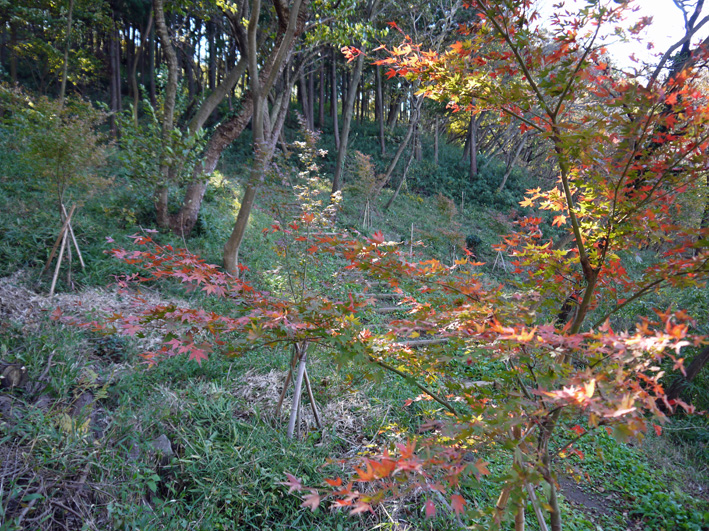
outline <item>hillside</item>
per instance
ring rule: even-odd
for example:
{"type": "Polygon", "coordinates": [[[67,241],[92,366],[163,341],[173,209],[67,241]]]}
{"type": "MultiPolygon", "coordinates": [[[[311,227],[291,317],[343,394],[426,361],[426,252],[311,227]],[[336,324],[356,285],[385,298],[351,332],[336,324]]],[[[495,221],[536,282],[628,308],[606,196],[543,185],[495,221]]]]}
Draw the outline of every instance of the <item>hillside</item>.
{"type": "Polygon", "coordinates": [[[0,530],[461,530],[709,530],[709,375],[709,109],[705,2],[665,0],[684,25],[655,56],[649,4],[603,0],[570,5],[521,0],[410,2],[370,0],[235,0],[191,2],[156,0],[16,0],[0,7],[0,530]],[[623,40],[644,48],[643,59],[618,57],[623,40]]]}

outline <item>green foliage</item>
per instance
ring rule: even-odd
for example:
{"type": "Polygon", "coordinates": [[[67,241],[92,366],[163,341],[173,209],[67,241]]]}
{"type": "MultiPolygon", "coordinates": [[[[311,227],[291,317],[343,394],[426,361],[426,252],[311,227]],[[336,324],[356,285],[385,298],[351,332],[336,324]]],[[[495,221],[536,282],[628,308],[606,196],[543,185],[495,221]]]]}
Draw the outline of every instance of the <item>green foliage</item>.
{"type": "Polygon", "coordinates": [[[193,171],[205,142],[205,134],[203,130],[194,135],[177,127],[172,129],[166,142],[163,138],[161,115],[146,99],[142,104],[143,111],[141,121],[136,124],[133,118],[133,109],[130,108],[119,115],[118,122],[121,133],[118,143],[120,149],[117,156],[121,164],[120,172],[142,186],[146,185],[153,186],[161,182],[160,166],[168,165],[173,184],[182,185],[193,179],[193,171]]]}
{"type": "Polygon", "coordinates": [[[111,181],[98,172],[105,159],[104,140],[97,130],[106,116],[85,100],[69,98],[63,107],[57,102],[45,97],[33,98],[18,91],[0,87],[0,112],[4,128],[11,136],[5,147],[5,152],[13,152],[27,173],[21,177],[29,182],[45,187],[55,196],[57,208],[67,200],[67,194],[71,195],[73,200],[82,200],[87,196],[108,186],[111,181]]]}

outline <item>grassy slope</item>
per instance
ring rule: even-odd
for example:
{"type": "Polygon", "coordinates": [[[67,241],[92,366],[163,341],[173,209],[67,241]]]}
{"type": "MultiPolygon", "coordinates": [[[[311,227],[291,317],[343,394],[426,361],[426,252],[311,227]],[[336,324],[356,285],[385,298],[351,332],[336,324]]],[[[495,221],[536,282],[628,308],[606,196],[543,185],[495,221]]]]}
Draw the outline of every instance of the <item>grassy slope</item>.
{"type": "MultiPolygon", "coordinates": [[[[286,470],[314,484],[337,467],[324,465],[328,456],[347,457],[414,434],[422,419],[436,415],[435,408],[423,401],[402,408],[403,401],[419,393],[397,381],[372,382],[356,370],[346,378],[320,360],[310,367],[317,400],[325,409],[327,425],[323,435],[312,429],[299,442],[285,439],[282,420],[273,418],[273,402],[286,367],[288,352],[264,349],[231,360],[215,356],[201,366],[174,358],[149,371],[140,364],[140,344],[57,326],[32,307],[53,304],[40,298],[24,306],[17,301],[47,291],[47,278],[34,282],[59,225],[43,191],[6,175],[0,182],[0,222],[6,230],[0,241],[2,275],[25,270],[28,275],[3,290],[4,302],[14,293],[13,305],[26,311],[0,315],[1,359],[26,365],[30,381],[23,389],[0,392],[0,530],[51,528],[52,518],[76,529],[370,529],[376,526],[385,529],[456,529],[458,524],[445,516],[432,522],[422,519],[419,500],[361,519],[321,510],[315,515],[299,508],[299,502],[280,485],[286,470]],[[161,456],[152,443],[163,434],[172,442],[173,456],[161,456]],[[32,292],[13,287],[24,285],[32,292]]],[[[579,489],[603,497],[605,509],[594,512],[584,505],[564,504],[569,529],[698,529],[701,513],[709,508],[698,486],[708,487],[706,456],[698,460],[707,440],[689,442],[685,454],[695,450],[694,460],[679,460],[670,448],[679,444],[669,428],[664,437],[649,436],[645,446],[619,444],[601,432],[583,443],[584,461],[572,456],[561,461],[558,469],[579,482],[579,489]],[[651,448],[652,460],[642,449],[651,448]]],[[[348,188],[340,224],[362,231],[381,229],[389,238],[406,241],[413,223],[416,239],[425,242],[416,252],[449,260],[459,253],[441,229],[480,236],[479,258],[492,264],[496,256],[489,246],[510,226],[504,213],[471,204],[445,222],[437,199],[404,192],[388,213],[377,208],[371,230],[358,224],[364,201],[348,188]]],[[[134,189],[119,184],[112,191],[87,199],[75,222],[75,229],[89,266],[73,276],[83,300],[106,299],[89,288],[106,285],[123,267],[103,255],[108,235],[120,245],[130,245],[126,236],[151,223],[149,201],[134,189]]],[[[189,248],[216,263],[239,201],[236,181],[222,181],[208,193],[197,236],[187,242],[189,248]]],[[[242,254],[252,280],[268,287],[279,286],[275,267],[280,261],[260,230],[271,223],[266,205],[269,194],[266,189],[251,222],[242,254]]],[[[494,490],[466,488],[468,498],[487,503],[496,496],[494,490]]],[[[185,297],[167,285],[151,295],[157,298],[185,297]]],[[[486,272],[492,282],[505,281],[506,274],[487,265],[486,272]]],[[[451,368],[464,376],[478,376],[462,366],[451,368]]],[[[159,239],[181,245],[181,241],[161,234],[159,239]]],[[[68,307],[73,299],[68,295],[59,302],[68,307]]],[[[190,295],[192,304],[204,302],[190,295]]]]}

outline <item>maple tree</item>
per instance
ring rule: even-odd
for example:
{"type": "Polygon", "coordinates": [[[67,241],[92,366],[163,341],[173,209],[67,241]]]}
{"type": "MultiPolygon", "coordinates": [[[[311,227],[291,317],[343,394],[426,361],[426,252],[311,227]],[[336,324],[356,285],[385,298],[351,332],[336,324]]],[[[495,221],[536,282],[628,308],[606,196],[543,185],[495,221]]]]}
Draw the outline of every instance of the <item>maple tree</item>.
{"type": "Polygon", "coordinates": [[[233,303],[229,315],[171,305],[143,306],[133,315],[114,315],[105,323],[82,323],[56,312],[57,319],[132,335],[167,326],[160,349],[144,354],[148,362],[183,353],[200,362],[214,349],[239,353],[259,345],[291,344],[303,362],[307,345],[317,346],[337,364],[381,367],[403,376],[424,392],[418,399],[436,400],[442,407],[442,418],[430,422],[433,433],[364,459],[350,479],[332,478],[321,488],[306,486],[292,474],[285,481],[291,492],[305,492],[302,506],[315,510],[325,500],[354,514],[373,510],[381,501],[410,492],[424,493],[424,515],[434,517],[441,506],[455,517],[494,527],[511,518],[521,530],[528,502],[541,528],[547,529],[546,507],[551,529],[562,529],[554,464],[565,455],[583,457],[573,444],[592,430],[606,429],[620,438],[643,435],[651,424],[659,434],[667,410],[692,407],[664,395],[660,363],[667,358],[683,371],[683,348],[703,342],[692,330],[692,317],[678,308],[656,312],[656,318],[643,317],[631,330],[614,330],[613,316],[635,300],[666,287],[702,287],[709,273],[709,233],[695,213],[682,210],[682,195],[693,193],[706,171],[706,151],[709,141],[707,102],[697,87],[697,67],[706,57],[701,48],[663,81],[631,72],[613,73],[605,53],[602,27],[620,25],[630,3],[590,4],[577,14],[556,15],[551,34],[538,33],[533,25],[537,17],[531,1],[470,1],[474,17],[462,30],[465,37],[443,53],[425,51],[409,39],[379,63],[390,67],[388,75],[417,78],[421,94],[468,113],[490,111],[547,141],[558,170],[558,180],[550,190],[531,189],[520,204],[531,211],[497,247],[512,257],[516,275],[514,285],[492,287],[481,280],[480,264],[464,258],[449,266],[433,259],[417,263],[378,233],[365,240],[334,234],[318,234],[315,215],[306,209],[294,222],[274,225],[270,230],[304,246],[301,256],[314,262],[325,253],[338,257],[345,268],[384,282],[405,294],[410,310],[384,333],[375,333],[357,317],[372,301],[363,293],[336,300],[308,288],[291,297],[260,291],[186,251],[156,244],[146,235],[134,238],[141,251],[113,250],[114,256],[143,269],[125,280],[144,282],[170,278],[233,303]],[[505,474],[496,476],[500,493],[493,506],[474,508],[459,491],[460,484],[490,475],[488,459],[502,451],[510,463],[505,474]],[[484,378],[495,385],[461,386],[447,370],[451,359],[491,368],[484,378]],[[653,245],[661,250],[641,274],[629,275],[626,265],[637,249],[653,245]],[[403,339],[434,336],[443,340],[419,349],[403,339]],[[575,424],[572,442],[562,442],[563,423],[575,424]],[[547,503],[537,500],[537,485],[546,484],[547,503]]]}
{"type": "MultiPolygon", "coordinates": [[[[531,189],[520,205],[554,214],[550,228],[539,213],[520,219],[516,233],[504,237],[497,250],[512,255],[519,279],[514,295],[506,298],[501,291],[484,293],[467,277],[437,283],[437,287],[465,286],[476,294],[470,300],[436,301],[425,315],[427,325],[472,349],[481,360],[492,357],[505,363],[505,370],[494,376],[507,384],[502,393],[464,392],[458,395],[468,406],[445,431],[449,448],[474,448],[479,455],[499,444],[514,456],[496,505],[487,515],[499,524],[505,511],[514,512],[517,529],[524,526],[524,498],[530,499],[541,527],[547,526],[532,486],[542,481],[548,485],[551,529],[562,529],[552,462],[569,448],[553,449],[561,420],[584,418],[588,428],[578,427],[578,437],[603,425],[621,437],[641,435],[647,428],[647,414],[663,419],[658,403],[668,410],[684,403],[665,399],[659,362],[667,356],[683,371],[682,348],[702,341],[690,336],[691,319],[685,312],[657,311],[657,321],[643,319],[632,331],[614,332],[609,318],[634,300],[668,286],[689,288],[703,286],[707,275],[707,231],[693,212],[681,212],[681,195],[692,193],[705,174],[708,140],[706,99],[698,88],[698,65],[706,60],[707,50],[701,47],[684,56],[661,84],[656,71],[647,78],[638,72],[612,72],[603,43],[603,28],[620,25],[631,3],[591,3],[576,14],[555,14],[551,34],[542,34],[533,24],[538,16],[531,1],[469,1],[476,19],[461,29],[465,37],[443,54],[424,50],[409,39],[376,64],[390,66],[386,75],[418,80],[423,95],[446,104],[455,111],[493,111],[517,124],[522,132],[533,130],[547,141],[558,169],[558,181],[551,190],[531,189]],[[658,259],[635,278],[627,273],[625,263],[634,257],[633,250],[656,244],[662,249],[658,259]],[[564,301],[564,306],[555,320],[549,314],[564,301]],[[567,231],[568,236],[557,237],[553,227],[567,231]]],[[[454,478],[448,485],[457,485],[460,464],[451,456],[422,459],[402,450],[401,458],[366,459],[368,473],[358,472],[352,481],[378,483],[373,495],[348,486],[310,490],[303,505],[314,509],[323,496],[331,497],[335,506],[349,506],[355,513],[370,509],[388,491],[403,483],[432,493],[444,490],[432,469],[454,478]]],[[[451,498],[450,506],[455,513],[461,512],[460,498],[451,498]]],[[[426,516],[436,514],[432,499],[426,502],[426,516]]],[[[648,21],[643,20],[628,31],[636,35],[648,21]]],[[[411,326],[424,319],[412,312],[411,326]]],[[[305,488],[290,478],[291,490],[305,488]]],[[[688,25],[685,44],[695,29],[688,25]]]]}

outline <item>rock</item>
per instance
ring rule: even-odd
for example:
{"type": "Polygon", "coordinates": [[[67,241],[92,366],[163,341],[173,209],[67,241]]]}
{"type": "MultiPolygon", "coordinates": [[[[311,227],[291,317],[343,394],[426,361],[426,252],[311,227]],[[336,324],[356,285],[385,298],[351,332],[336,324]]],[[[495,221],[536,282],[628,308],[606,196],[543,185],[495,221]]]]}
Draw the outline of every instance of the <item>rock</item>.
{"type": "Polygon", "coordinates": [[[174,455],[170,441],[166,435],[164,433],[152,441],[153,448],[159,452],[161,452],[163,456],[170,457],[174,455]]]}
{"type": "Polygon", "coordinates": [[[26,367],[20,364],[1,362],[0,360],[0,387],[10,389],[17,387],[21,387],[27,380],[27,372],[26,367]]]}

